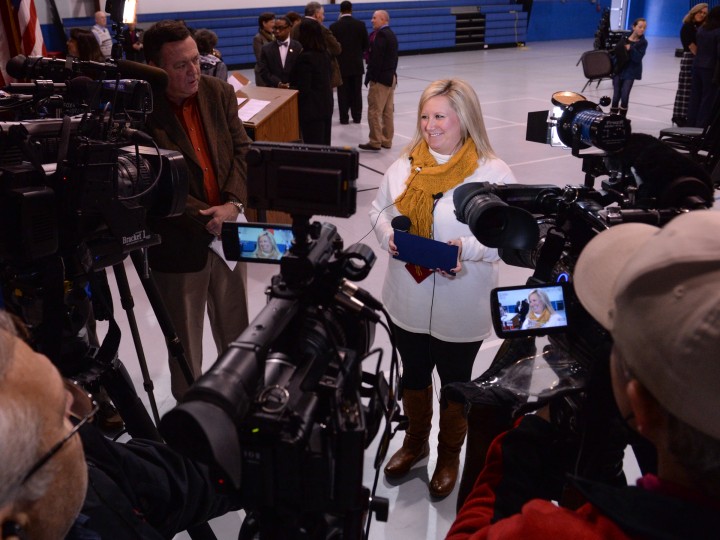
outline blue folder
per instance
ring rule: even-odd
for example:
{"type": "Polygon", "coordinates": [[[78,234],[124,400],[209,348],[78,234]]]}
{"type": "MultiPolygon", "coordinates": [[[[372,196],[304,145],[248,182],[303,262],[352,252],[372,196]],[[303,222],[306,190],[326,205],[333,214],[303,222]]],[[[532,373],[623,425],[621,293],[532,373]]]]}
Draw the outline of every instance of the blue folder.
{"type": "Polygon", "coordinates": [[[449,272],[457,266],[457,262],[459,247],[442,242],[411,234],[404,231],[394,230],[394,242],[398,250],[398,255],[393,257],[403,261],[412,263],[432,270],[439,269],[449,272]]]}

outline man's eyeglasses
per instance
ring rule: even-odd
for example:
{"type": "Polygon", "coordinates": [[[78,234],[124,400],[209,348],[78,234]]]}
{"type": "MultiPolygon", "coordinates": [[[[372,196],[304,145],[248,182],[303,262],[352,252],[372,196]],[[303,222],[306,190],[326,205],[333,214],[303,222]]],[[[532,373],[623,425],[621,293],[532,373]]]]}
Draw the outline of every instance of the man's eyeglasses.
{"type": "Polygon", "coordinates": [[[273,30],[274,31],[280,31],[285,30],[289,28],[290,27],[285,25],[281,26],[278,26],[276,25],[273,30]]]}
{"type": "Polygon", "coordinates": [[[79,430],[82,426],[91,421],[99,409],[99,405],[93,400],[92,396],[79,386],[77,382],[67,379],[63,379],[65,388],[72,396],[72,402],[69,413],[71,417],[77,422],[68,434],[61,440],[52,447],[33,465],[22,480],[23,485],[41,468],[54,456],[58,453],[61,449],[79,430]]]}

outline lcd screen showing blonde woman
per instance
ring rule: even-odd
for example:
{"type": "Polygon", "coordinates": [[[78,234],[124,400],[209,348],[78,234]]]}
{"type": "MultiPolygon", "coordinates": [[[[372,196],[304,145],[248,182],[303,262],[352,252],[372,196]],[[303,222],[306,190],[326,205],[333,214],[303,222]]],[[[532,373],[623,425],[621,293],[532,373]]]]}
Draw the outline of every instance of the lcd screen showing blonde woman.
{"type": "Polygon", "coordinates": [[[493,324],[497,335],[502,338],[518,337],[522,335],[545,334],[564,331],[568,327],[567,302],[570,285],[562,283],[550,284],[551,285],[508,287],[494,289],[491,294],[491,300],[493,324]]]}
{"type": "Polygon", "coordinates": [[[223,249],[226,259],[232,260],[278,264],[283,255],[290,249],[293,241],[291,226],[287,225],[269,224],[231,223],[223,223],[222,237],[223,249]]]}

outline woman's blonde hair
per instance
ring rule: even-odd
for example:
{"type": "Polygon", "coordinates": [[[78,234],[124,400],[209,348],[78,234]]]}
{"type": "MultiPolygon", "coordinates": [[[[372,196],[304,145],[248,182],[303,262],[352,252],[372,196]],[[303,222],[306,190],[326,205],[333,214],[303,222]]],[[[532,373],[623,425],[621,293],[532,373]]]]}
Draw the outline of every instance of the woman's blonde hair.
{"type": "Polygon", "coordinates": [[[555,313],[555,310],[547,294],[544,290],[534,289],[528,296],[528,303],[530,298],[533,294],[537,295],[543,303],[545,307],[551,314],[555,313]]]}
{"type": "Polygon", "coordinates": [[[267,231],[265,231],[259,235],[257,239],[255,254],[255,258],[270,258],[275,259],[280,258],[281,254],[278,248],[273,234],[267,231]],[[264,253],[260,247],[260,238],[267,237],[270,243],[272,248],[270,253],[264,253]]]}
{"type": "Polygon", "coordinates": [[[692,7],[685,16],[682,21],[685,24],[690,23],[694,23],[694,18],[697,13],[704,9],[708,9],[708,3],[699,3],[692,7]]]}
{"type": "Polygon", "coordinates": [[[422,111],[427,101],[436,96],[445,96],[449,101],[451,106],[459,118],[462,131],[461,145],[465,143],[468,138],[472,139],[475,144],[478,154],[482,158],[495,158],[495,153],[490,144],[484,123],[481,107],[476,92],[468,83],[460,79],[444,79],[433,82],[426,88],[421,96],[418,106],[417,122],[416,131],[412,140],[405,150],[408,156],[423,140],[421,121],[422,111]]]}

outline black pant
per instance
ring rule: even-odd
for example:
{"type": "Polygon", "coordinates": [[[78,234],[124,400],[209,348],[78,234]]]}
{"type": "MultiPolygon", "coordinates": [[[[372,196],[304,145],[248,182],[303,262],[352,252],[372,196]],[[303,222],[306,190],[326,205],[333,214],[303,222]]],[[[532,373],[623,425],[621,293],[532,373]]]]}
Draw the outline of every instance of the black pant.
{"type": "Polygon", "coordinates": [[[403,388],[414,390],[421,390],[431,385],[433,368],[437,368],[441,383],[441,387],[453,382],[468,382],[471,377],[473,364],[483,341],[457,343],[444,341],[433,337],[425,333],[417,333],[409,332],[391,323],[397,347],[401,357],[403,367],[402,382],[403,388]]]}
{"type": "Polygon", "coordinates": [[[339,116],[341,122],[349,122],[349,110],[354,121],[359,123],[362,118],[362,74],[342,76],[343,85],[337,87],[339,116]]]}
{"type": "Polygon", "coordinates": [[[304,143],[313,144],[331,145],[331,119],[315,119],[313,120],[301,120],[300,125],[301,135],[304,143]]]}

